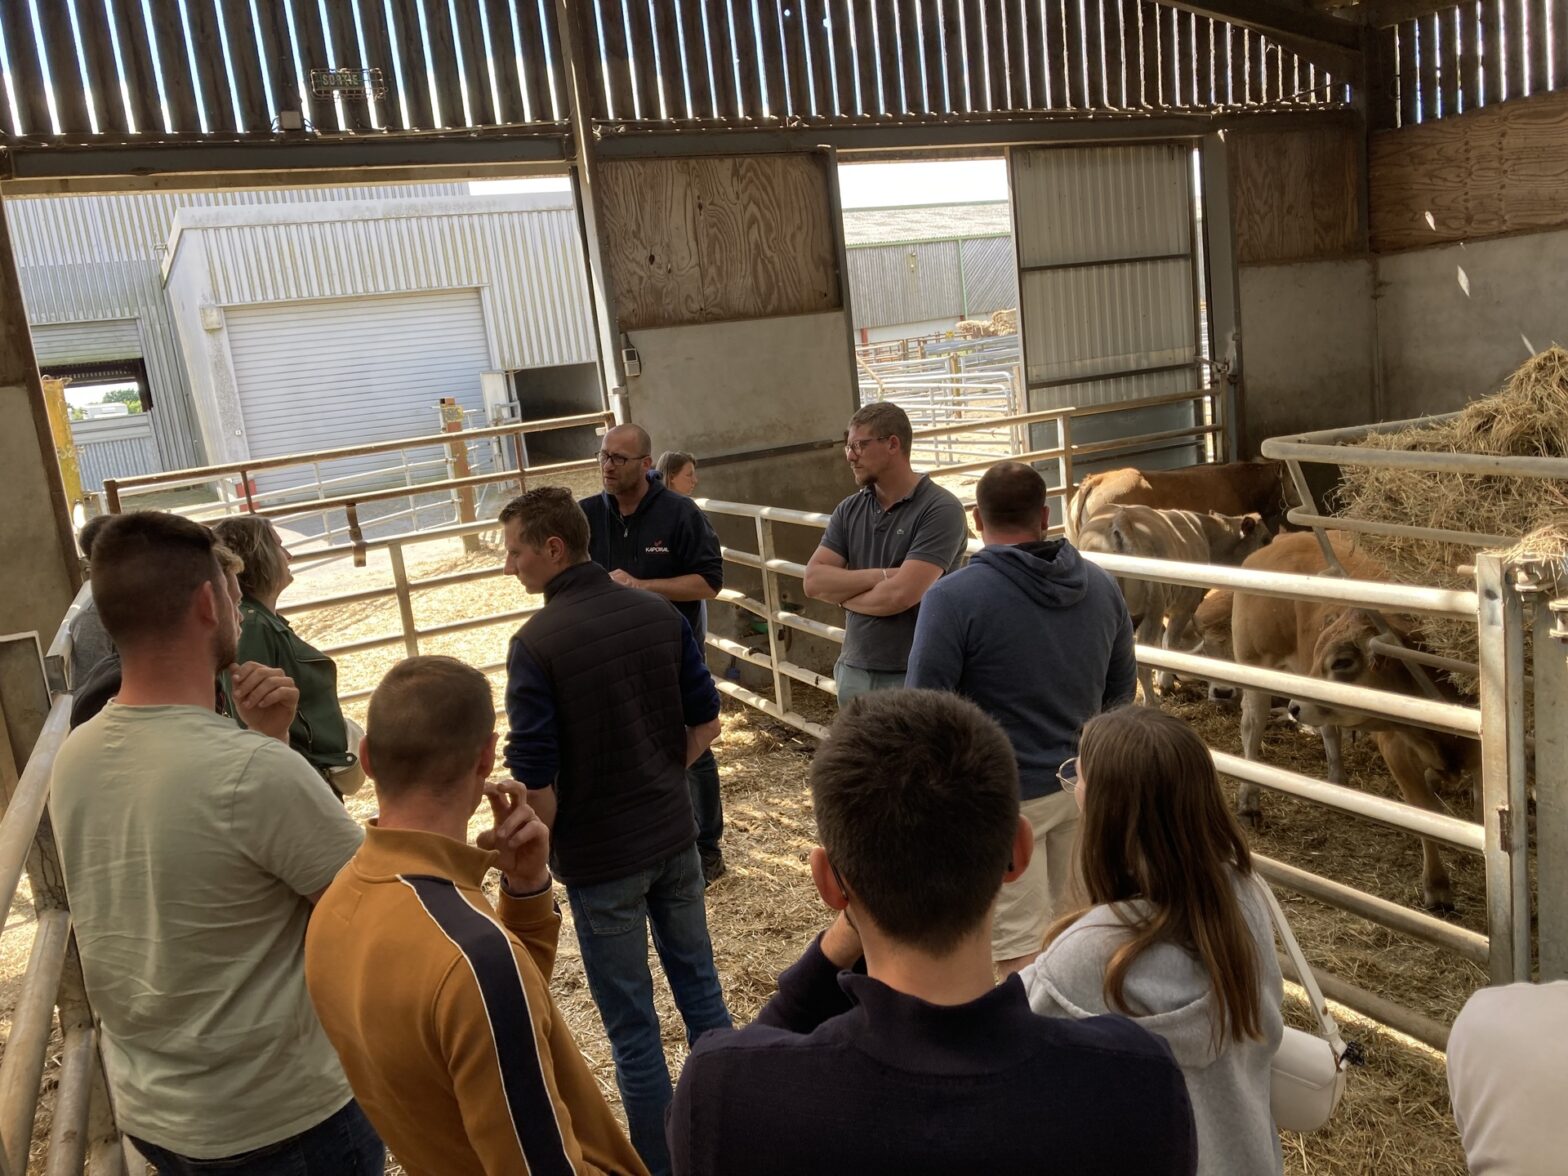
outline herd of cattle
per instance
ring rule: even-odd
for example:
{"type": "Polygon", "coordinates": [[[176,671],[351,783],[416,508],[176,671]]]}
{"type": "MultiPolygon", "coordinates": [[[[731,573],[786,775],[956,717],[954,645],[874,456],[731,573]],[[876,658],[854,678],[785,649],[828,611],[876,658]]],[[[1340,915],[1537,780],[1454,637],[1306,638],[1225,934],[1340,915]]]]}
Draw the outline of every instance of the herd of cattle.
{"type": "MultiPolygon", "coordinates": [[[[1118,470],[1086,476],[1069,504],[1065,525],[1068,537],[1082,550],[1309,575],[1331,571],[1316,536],[1308,531],[1277,531],[1292,503],[1282,463],[1261,460],[1160,471],[1118,470]]],[[[1335,603],[1300,601],[1126,579],[1120,581],[1141,644],[1191,650],[1246,665],[1398,693],[1415,694],[1422,688],[1403,661],[1376,650],[1380,622],[1406,645],[1414,645],[1406,619],[1335,603]]],[[[1479,751],[1476,741],[1307,701],[1288,700],[1289,715],[1321,732],[1331,782],[1345,783],[1340,744],[1342,728],[1369,733],[1407,803],[1435,810],[1441,808],[1433,784],[1474,771],[1479,751]]],[[[1242,692],[1241,734],[1245,758],[1258,761],[1273,699],[1266,691],[1245,688],[1242,692]]],[[[1423,841],[1422,898],[1429,909],[1453,908],[1452,884],[1434,844],[1423,841]]],[[[1393,578],[1341,531],[1327,536],[1346,574],[1356,579],[1387,580],[1393,578]]],[[[1238,793],[1239,815],[1254,827],[1262,819],[1257,787],[1243,782],[1238,793]]],[[[1145,703],[1157,704],[1152,671],[1140,664],[1139,677],[1145,703]]],[[[1233,700],[1235,689],[1212,683],[1210,697],[1233,700]]],[[[1160,691],[1169,692],[1173,675],[1160,674],[1160,691]]]]}

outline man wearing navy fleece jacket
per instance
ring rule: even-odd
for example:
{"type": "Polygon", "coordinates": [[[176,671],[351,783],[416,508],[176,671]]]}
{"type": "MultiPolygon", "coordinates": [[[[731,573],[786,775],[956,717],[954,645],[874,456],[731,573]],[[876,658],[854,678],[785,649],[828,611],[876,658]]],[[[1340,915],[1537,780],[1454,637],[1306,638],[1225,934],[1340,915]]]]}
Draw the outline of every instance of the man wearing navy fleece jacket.
{"type": "Polygon", "coordinates": [[[810,854],[812,881],[837,919],[779,979],[779,990],[752,1025],[738,1032],[710,1034],[696,1044],[680,1079],[669,1117],[670,1152],[676,1176],[728,1176],[732,1174],[1041,1172],[1106,1176],[1183,1176],[1196,1170],[1195,1130],[1183,1076],[1163,1042],[1123,1017],[1054,1020],[1034,1015],[1016,975],[994,986],[989,947],[991,907],[999,888],[1028,867],[1034,835],[1020,817],[1017,768],[1005,733],[972,704],[944,691],[900,690],[864,694],[845,707],[811,765],[811,790],[820,843],[810,854]]]}
{"type": "Polygon", "coordinates": [[[1134,699],[1136,670],[1132,624],[1122,595],[1113,578],[1088,561],[1067,541],[1043,539],[1049,520],[1045,482],[1031,466],[1009,461],[990,468],[978,484],[974,518],[985,545],[965,568],[942,579],[927,592],[915,629],[907,680],[909,686],[954,691],[972,701],[1000,724],[1012,743],[1019,765],[1023,814],[1035,832],[1033,862],[1018,881],[1002,890],[993,925],[992,955],[1003,975],[1020,969],[1036,957],[1049,924],[1074,904],[1074,847],[1079,811],[1072,795],[1061,789],[1057,771],[1076,754],[1079,731],[1090,717],[1134,699]]]}
{"type": "Polygon", "coordinates": [[[583,513],[566,488],[542,487],[515,498],[500,514],[507,551],[506,570],[546,603],[512,638],[507,661],[505,761],[514,778],[528,787],[528,804],[552,831],[551,872],[566,888],[589,988],[606,1026],[633,1145],[654,1176],[669,1171],[663,1123],[672,1088],[653,1000],[648,948],[648,925],[690,1041],[711,1028],[730,1028],[707,929],[701,868],[685,770],[719,732],[719,698],[689,626],[666,598],[614,582],[604,568],[588,559],[589,529],[583,513]]]}

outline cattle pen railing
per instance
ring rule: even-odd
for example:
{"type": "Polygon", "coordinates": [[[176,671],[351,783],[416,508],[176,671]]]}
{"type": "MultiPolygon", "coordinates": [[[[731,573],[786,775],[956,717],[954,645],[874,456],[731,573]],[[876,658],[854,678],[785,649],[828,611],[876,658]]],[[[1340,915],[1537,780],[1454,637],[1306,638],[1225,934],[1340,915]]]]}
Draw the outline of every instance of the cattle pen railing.
{"type": "MultiPolygon", "coordinates": [[[[1212,753],[1221,774],[1483,857],[1486,888],[1485,935],[1285,862],[1255,854],[1260,871],[1276,884],[1404,935],[1439,947],[1484,967],[1492,984],[1531,978],[1531,894],[1529,881],[1522,678],[1524,619],[1520,589],[1497,555],[1478,556],[1475,590],[1454,590],[1091,553],[1086,555],[1116,576],[1204,588],[1223,587],[1256,595],[1473,620],[1479,628],[1482,688],[1479,707],[1381,691],[1139,644],[1136,657],[1154,668],[1340,707],[1479,740],[1482,749],[1480,783],[1485,820],[1479,824],[1216,750],[1212,753]]],[[[775,507],[698,498],[699,505],[710,514],[754,521],[756,551],[724,547],[724,559],[760,580],[761,598],[727,587],[719,598],[764,620],[769,634],[765,651],[710,634],[709,645],[768,673],[772,696],[733,681],[718,683],[726,695],[819,739],[828,731],[793,707],[792,690],[801,684],[836,695],[832,677],[788,659],[782,634],[787,629],[841,645],[843,627],[783,607],[782,580],[804,580],[805,565],[778,557],[776,526],[823,530],[830,516],[775,507]]],[[[1446,1027],[1386,994],[1372,993],[1328,972],[1317,972],[1325,992],[1341,1003],[1439,1049],[1446,1045],[1446,1027]]]]}
{"type": "MultiPolygon", "coordinates": [[[[1410,671],[1430,696],[1437,693],[1420,665],[1477,677],[1483,705],[1488,692],[1501,694],[1491,708],[1494,713],[1506,710],[1511,722],[1523,728],[1528,712],[1533,718],[1533,743],[1539,969],[1541,980],[1568,979],[1568,656],[1568,596],[1559,595],[1568,583],[1568,557],[1520,559],[1505,570],[1511,596],[1489,598],[1487,603],[1509,610],[1523,609],[1531,640],[1532,662],[1495,666],[1486,674],[1486,650],[1483,643],[1481,665],[1401,648],[1397,641],[1374,641],[1373,651],[1415,662],[1410,671]]],[[[1369,437],[1440,425],[1458,416],[1458,412],[1268,438],[1261,445],[1263,456],[1284,462],[1301,501],[1286,514],[1291,523],[1313,528],[1330,567],[1340,566],[1326,533],[1331,529],[1375,536],[1455,545],[1479,550],[1513,547],[1520,538],[1322,512],[1301,467],[1306,464],[1392,468],[1441,476],[1502,477],[1568,484],[1568,457],[1386,448],[1365,443],[1369,437]]]]}

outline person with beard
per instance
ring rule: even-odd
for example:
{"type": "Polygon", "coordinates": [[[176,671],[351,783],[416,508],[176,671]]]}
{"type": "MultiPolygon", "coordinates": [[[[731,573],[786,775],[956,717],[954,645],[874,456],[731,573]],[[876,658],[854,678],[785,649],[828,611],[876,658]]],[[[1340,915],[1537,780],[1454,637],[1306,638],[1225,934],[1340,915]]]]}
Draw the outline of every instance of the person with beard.
{"type": "Polygon", "coordinates": [[[863,406],[850,419],[844,450],[859,490],[836,506],[822,540],[807,564],[804,586],[809,597],[842,606],[847,612],[843,651],[833,670],[840,707],[869,690],[903,687],[921,599],[938,579],[958,566],[969,536],[963,508],[957,497],[911,467],[912,430],[907,414],[897,405],[881,402],[863,406]]]}
{"type": "Polygon", "coordinates": [[[235,662],[239,619],[208,528],[172,514],[136,511],[107,523],[94,542],[92,587],[100,616],[123,660],[118,696],[67,738],[55,761],[50,806],[87,992],[102,1025],[104,1065],[119,1124],[161,1174],[206,1170],[217,1160],[228,1173],[324,1172],[380,1175],[385,1149],[359,1108],[309,1001],[304,979],[304,937],[313,904],[361,843],[362,832],[303,759],[278,738],[242,728],[213,709],[214,676],[235,662]]]}
{"type": "MultiPolygon", "coordinates": [[[[692,630],[699,652],[705,648],[706,600],[714,598],[723,587],[723,562],[719,541],[709,521],[684,490],[678,492],[667,485],[662,471],[652,471],[652,443],[649,434],[637,424],[623,424],[606,431],[598,457],[604,490],[578,502],[589,522],[589,555],[620,585],[648,590],[671,601],[692,630]]],[[[718,766],[711,750],[705,750],[686,772],[697,830],[697,842],[705,885],[710,885],[726,872],[721,846],[724,824],[718,766]]]]}

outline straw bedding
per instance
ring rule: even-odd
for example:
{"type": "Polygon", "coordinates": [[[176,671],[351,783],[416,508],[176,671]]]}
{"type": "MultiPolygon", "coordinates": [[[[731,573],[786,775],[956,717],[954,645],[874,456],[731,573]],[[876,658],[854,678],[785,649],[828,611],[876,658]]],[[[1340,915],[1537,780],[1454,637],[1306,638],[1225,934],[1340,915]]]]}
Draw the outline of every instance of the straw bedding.
{"type": "MultiPolygon", "coordinates": [[[[1508,554],[1523,558],[1560,559],[1568,552],[1568,482],[1487,475],[1435,473],[1388,468],[1345,466],[1335,502],[1337,513],[1349,517],[1489,534],[1516,540],[1508,554]]],[[[1356,444],[1380,449],[1518,456],[1568,457],[1568,351],[1555,346],[1532,357],[1494,394],[1473,401],[1454,417],[1438,423],[1368,436],[1356,444]]],[[[1456,569],[1474,562],[1474,548],[1421,540],[1364,535],[1359,542],[1401,582],[1459,588],[1474,582],[1456,569]]],[[[1428,618],[1418,621],[1414,635],[1436,652],[1473,663],[1477,654],[1475,625],[1463,621],[1428,618]]],[[[1461,689],[1469,689],[1474,683],[1456,678],[1461,689]]]]}

